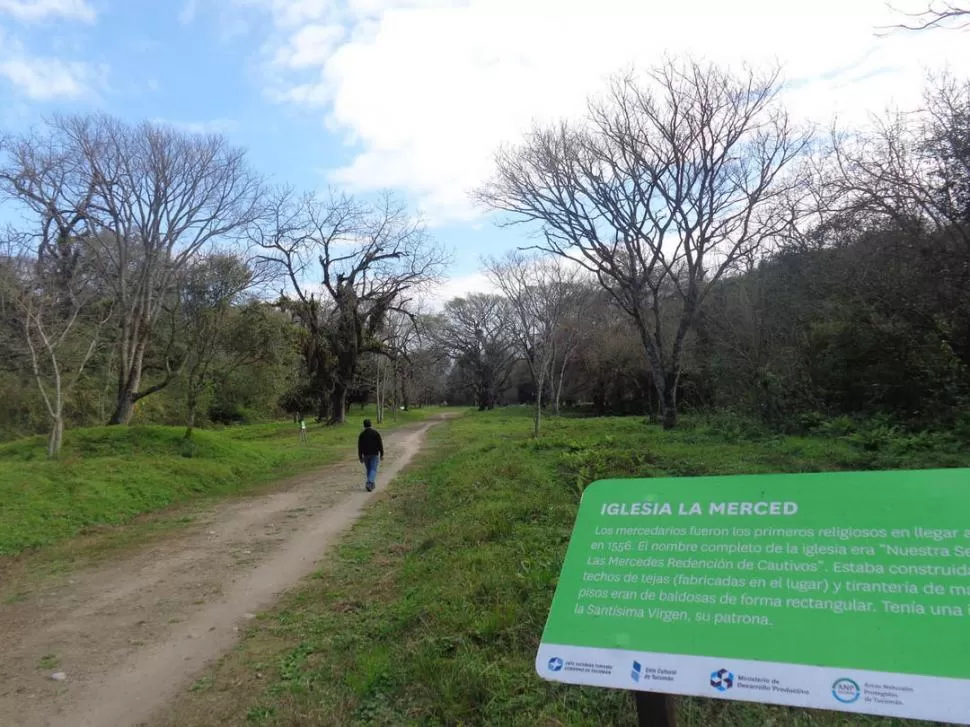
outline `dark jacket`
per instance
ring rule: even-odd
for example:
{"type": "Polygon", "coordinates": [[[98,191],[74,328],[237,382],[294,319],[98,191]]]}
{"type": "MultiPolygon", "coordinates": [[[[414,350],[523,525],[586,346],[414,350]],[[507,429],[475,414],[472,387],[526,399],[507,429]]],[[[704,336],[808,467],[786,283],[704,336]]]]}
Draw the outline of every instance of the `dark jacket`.
{"type": "Polygon", "coordinates": [[[383,442],[380,433],[376,430],[372,428],[365,428],[360,434],[358,440],[358,456],[359,458],[377,455],[384,456],[383,442]]]}

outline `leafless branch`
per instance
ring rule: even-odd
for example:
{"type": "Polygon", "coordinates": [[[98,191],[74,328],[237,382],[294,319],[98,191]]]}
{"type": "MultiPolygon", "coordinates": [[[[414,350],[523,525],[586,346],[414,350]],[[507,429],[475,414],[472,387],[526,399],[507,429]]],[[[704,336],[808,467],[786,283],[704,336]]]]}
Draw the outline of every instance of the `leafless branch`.
{"type": "Polygon", "coordinates": [[[892,30],[900,30],[919,31],[936,28],[964,29],[970,25],[970,7],[950,2],[933,2],[923,11],[915,13],[899,13],[910,21],[888,26],[879,27],[880,36],[892,30]]]}

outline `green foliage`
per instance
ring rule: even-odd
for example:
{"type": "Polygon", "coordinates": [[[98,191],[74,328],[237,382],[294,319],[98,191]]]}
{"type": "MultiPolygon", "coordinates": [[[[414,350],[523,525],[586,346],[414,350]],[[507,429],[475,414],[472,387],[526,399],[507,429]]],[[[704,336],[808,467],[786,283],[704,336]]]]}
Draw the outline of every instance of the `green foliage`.
{"type": "Polygon", "coordinates": [[[951,434],[957,439],[961,441],[966,441],[970,440],[970,411],[965,411],[958,415],[950,429],[951,434]]]}
{"type": "Polygon", "coordinates": [[[253,412],[237,402],[231,401],[218,401],[209,406],[208,412],[208,416],[211,422],[224,425],[253,423],[254,419],[253,412]]]}
{"type": "Polygon", "coordinates": [[[814,413],[802,417],[803,431],[816,436],[828,438],[849,444],[858,454],[857,466],[889,469],[900,468],[916,468],[926,466],[925,456],[931,457],[943,466],[959,466],[968,447],[967,433],[958,426],[950,430],[912,430],[893,422],[891,417],[884,415],[858,420],[846,415],[825,419],[820,415],[814,413]]]}
{"type": "MultiPolygon", "coordinates": [[[[517,409],[470,415],[432,432],[433,447],[417,468],[397,482],[343,543],[319,577],[280,604],[253,628],[241,646],[212,672],[213,687],[205,693],[185,696],[189,713],[228,723],[247,718],[256,725],[320,724],[429,725],[634,725],[633,701],[623,692],[553,685],[535,676],[533,662],[583,487],[595,478],[837,470],[873,464],[861,446],[847,438],[798,437],[748,438],[747,427],[730,428],[725,420],[693,420],[682,430],[665,433],[639,419],[548,419],[545,438],[532,440],[528,410],[517,409]]],[[[847,723],[838,714],[697,699],[679,699],[680,722],[684,727],[786,725],[826,727],[847,723]]],[[[907,454],[913,467],[970,462],[968,451],[938,453],[932,436],[907,454]]],[[[853,716],[853,725],[900,725],[900,721],[853,716]]],[[[178,724],[197,724],[178,713],[178,724]]]]}
{"type": "Polygon", "coordinates": [[[812,429],[824,418],[842,415],[866,418],[881,414],[907,426],[947,428],[965,407],[970,389],[970,308],[967,304],[967,250],[956,230],[945,229],[930,233],[888,223],[880,227],[841,219],[817,231],[817,246],[785,250],[763,261],[757,268],[714,286],[701,319],[685,379],[695,384],[684,393],[696,408],[740,410],[782,430],[812,429]]]}
{"type": "Polygon", "coordinates": [[[42,402],[35,383],[27,377],[0,370],[0,394],[3,400],[3,405],[0,409],[0,441],[11,440],[26,433],[40,433],[46,431],[47,421],[42,402]]]}
{"type": "Polygon", "coordinates": [[[703,417],[707,430],[712,434],[720,437],[728,442],[751,441],[759,441],[773,436],[767,427],[765,423],[749,416],[729,411],[721,411],[703,417]]]}

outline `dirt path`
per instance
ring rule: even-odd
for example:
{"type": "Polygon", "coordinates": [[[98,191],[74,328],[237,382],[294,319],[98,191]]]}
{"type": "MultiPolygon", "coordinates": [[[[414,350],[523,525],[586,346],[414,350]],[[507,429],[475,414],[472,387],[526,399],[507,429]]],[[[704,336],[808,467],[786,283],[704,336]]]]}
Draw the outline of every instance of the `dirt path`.
{"type": "Polygon", "coordinates": [[[310,573],[326,550],[420,449],[426,432],[436,421],[402,428],[385,435],[386,456],[376,494],[363,491],[361,466],[353,459],[281,482],[275,493],[221,504],[202,514],[193,525],[174,536],[109,564],[63,576],[18,603],[0,605],[0,725],[7,727],[127,727],[142,723],[177,691],[186,687],[206,663],[234,645],[241,626],[282,591],[310,573]],[[52,672],[65,672],[65,681],[51,680],[52,672]]]}

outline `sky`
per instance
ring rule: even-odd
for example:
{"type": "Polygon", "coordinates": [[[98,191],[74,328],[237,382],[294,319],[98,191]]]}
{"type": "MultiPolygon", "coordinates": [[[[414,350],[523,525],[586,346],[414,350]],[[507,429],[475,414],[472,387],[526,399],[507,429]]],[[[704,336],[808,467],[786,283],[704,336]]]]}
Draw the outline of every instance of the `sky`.
{"type": "Polygon", "coordinates": [[[785,86],[782,98],[795,118],[826,126],[836,117],[843,126],[863,125],[871,114],[917,104],[927,72],[970,69],[970,31],[886,32],[879,29],[900,21],[900,13],[925,7],[925,0],[813,0],[503,0],[0,0],[0,130],[23,131],[53,112],[103,111],[126,119],[168,122],[189,131],[218,131],[249,150],[252,164],[276,181],[305,189],[334,186],[362,195],[389,188],[403,197],[427,220],[436,238],[453,253],[454,263],[440,294],[443,298],[489,287],[479,271],[481,258],[530,243],[524,229],[502,230],[467,194],[489,176],[495,147],[517,139],[534,123],[575,116],[611,75],[626,68],[648,68],[666,56],[686,55],[723,64],[781,64],[785,86]]]}

